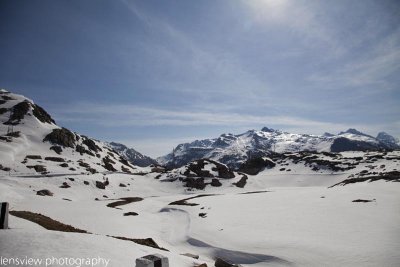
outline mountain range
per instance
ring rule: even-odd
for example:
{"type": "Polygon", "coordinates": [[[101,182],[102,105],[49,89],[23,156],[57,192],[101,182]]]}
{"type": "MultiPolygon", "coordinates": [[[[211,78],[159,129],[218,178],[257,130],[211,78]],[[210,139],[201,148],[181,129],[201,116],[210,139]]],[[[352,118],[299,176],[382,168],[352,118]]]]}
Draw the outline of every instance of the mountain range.
{"type": "Polygon", "coordinates": [[[170,168],[181,167],[193,161],[205,158],[225,164],[233,169],[238,170],[242,164],[251,159],[269,155],[275,153],[307,151],[325,152],[395,150],[400,148],[399,140],[385,132],[381,132],[375,137],[361,132],[355,129],[350,129],[336,134],[326,133],[322,135],[300,134],[290,133],[265,127],[260,130],[250,130],[241,134],[223,134],[216,138],[199,140],[188,143],[180,144],[174,148],[172,152],[155,160],[123,144],[112,142],[103,142],[69,130],[57,125],[54,119],[42,108],[29,99],[21,95],[11,93],[3,89],[0,93],[0,148],[4,155],[1,164],[1,169],[30,173],[33,170],[40,173],[49,172],[95,172],[114,171],[131,172],[137,167],[145,167],[151,165],[162,165],[170,168]]]}
{"type": "Polygon", "coordinates": [[[384,132],[380,132],[376,137],[371,136],[351,128],[346,131],[335,134],[325,133],[324,135],[296,134],[264,127],[260,130],[250,130],[244,133],[236,135],[232,134],[223,134],[216,138],[210,139],[199,140],[189,143],[180,144],[170,153],[157,159],[160,164],[171,167],[180,167],[194,160],[204,158],[208,158],[226,164],[231,167],[236,169],[247,160],[255,157],[266,156],[273,152],[279,153],[305,151],[328,152],[363,151],[393,150],[400,148],[399,140],[384,132]]]}

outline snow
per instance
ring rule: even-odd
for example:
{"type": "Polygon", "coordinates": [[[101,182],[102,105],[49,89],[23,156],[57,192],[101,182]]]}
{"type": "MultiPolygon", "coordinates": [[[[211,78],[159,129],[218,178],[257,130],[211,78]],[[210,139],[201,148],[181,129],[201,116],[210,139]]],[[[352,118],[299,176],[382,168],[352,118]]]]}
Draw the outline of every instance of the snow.
{"type": "MultiPolygon", "coordinates": [[[[102,257],[110,259],[110,266],[131,266],[136,258],[152,253],[160,253],[169,257],[171,266],[182,267],[193,266],[193,262],[213,265],[213,256],[230,255],[245,267],[276,266],[397,266],[400,261],[399,253],[400,189],[397,183],[379,181],[327,188],[349,174],[313,174],[304,167],[287,166],[295,171],[291,174],[280,174],[272,169],[250,177],[244,190],[225,183],[221,188],[207,188],[205,192],[218,194],[189,200],[199,206],[172,206],[168,204],[174,201],[190,197],[187,191],[176,183],[164,183],[154,179],[155,174],[143,175],[107,174],[110,184],[104,191],[94,187],[94,181],[102,179],[102,174],[74,176],[74,181],[66,180],[68,176],[35,178],[3,177],[0,181],[0,191],[1,201],[9,201],[11,210],[26,210],[39,213],[94,234],[63,233],[47,231],[32,223],[11,216],[9,226],[13,229],[0,232],[0,240],[8,240],[0,243],[1,255],[6,257],[26,255],[32,257],[102,257]],[[106,235],[136,238],[153,238],[160,246],[171,250],[166,252],[111,238],[106,235]],[[145,200],[110,209],[106,204],[127,196],[141,197],[145,200]],[[47,188],[54,193],[53,197],[35,196],[35,190],[47,188]],[[376,199],[375,203],[355,203],[351,200],[360,199],[376,199]],[[180,255],[184,253],[200,254],[199,261],[180,255]],[[67,189],[58,188],[65,180],[72,186],[67,189]],[[123,216],[124,212],[135,211],[139,216],[123,216]],[[121,182],[130,185],[126,188],[118,187],[121,182]],[[198,217],[200,212],[206,213],[206,218],[198,217]],[[269,191],[249,194],[241,194],[255,191],[269,191]],[[89,181],[91,185],[84,185],[82,181],[89,181]]],[[[205,193],[197,190],[194,195],[205,193]]]]}
{"type": "MultiPolygon", "coordinates": [[[[213,267],[216,255],[226,257],[245,267],[278,266],[400,266],[400,183],[377,181],[330,187],[335,184],[372,167],[378,172],[400,170],[399,151],[388,152],[385,158],[376,158],[374,162],[363,162],[351,169],[341,172],[334,172],[325,167],[315,171],[303,164],[296,164],[288,159],[283,159],[273,168],[262,171],[257,175],[249,176],[245,188],[239,188],[231,184],[240,180],[241,174],[232,179],[220,179],[221,187],[207,186],[205,190],[190,190],[183,187],[181,181],[168,182],[156,178],[159,174],[150,172],[150,168],[135,167],[133,174],[107,172],[100,166],[102,158],[108,155],[107,144],[95,141],[104,150],[100,152],[100,158],[80,154],[72,149],[65,148],[61,156],[49,149],[52,144],[42,142],[45,135],[59,126],[52,124],[43,124],[32,116],[27,116],[15,130],[21,131],[21,136],[10,142],[0,141],[0,162],[3,166],[12,167],[11,171],[0,171],[0,202],[6,201],[10,203],[10,210],[37,212],[61,222],[87,231],[93,234],[55,232],[47,230],[32,222],[12,216],[9,220],[10,230],[0,230],[0,257],[65,258],[103,258],[109,261],[108,267],[134,266],[135,259],[145,255],[157,253],[167,256],[172,267],[190,267],[203,263],[213,267]],[[21,163],[27,155],[53,156],[65,158],[78,171],[69,171],[60,167],[58,162],[28,159],[26,164],[21,163]],[[170,250],[165,251],[110,237],[151,238],[160,246],[170,250]],[[142,197],[142,201],[111,208],[106,205],[124,197],[142,197]],[[94,174],[82,172],[77,163],[80,158],[101,172],[94,174]],[[44,164],[50,172],[48,176],[34,172],[25,165],[44,164]],[[172,202],[196,196],[202,194],[209,195],[188,200],[198,206],[168,205],[172,202]],[[95,183],[106,178],[111,182],[104,190],[96,187],[95,183]],[[36,195],[37,190],[47,189],[54,193],[53,197],[36,195]],[[186,257],[183,253],[199,255],[199,260],[186,257]],[[372,200],[367,203],[354,203],[355,199],[372,200]],[[139,216],[123,216],[127,212],[136,212],[139,216]],[[71,188],[59,188],[65,182],[69,184],[71,188]],[[127,187],[119,187],[121,182],[127,187]]],[[[282,151],[286,148],[296,149],[325,150],[332,140],[326,137],[324,142],[316,142],[319,137],[292,134],[276,131],[250,131],[238,136],[228,135],[220,136],[229,146],[225,148],[218,148],[216,158],[229,154],[244,156],[255,135],[277,138],[276,151],[282,151]],[[309,140],[302,146],[298,146],[298,140],[309,140]]],[[[354,162],[358,156],[366,159],[375,152],[343,152],[340,159],[343,163],[354,162]]],[[[208,150],[216,140],[195,141],[196,146],[208,150]]],[[[9,95],[17,100],[7,101],[4,105],[10,107],[26,98],[13,94],[9,95]]],[[[207,161],[204,169],[216,176],[215,164],[207,161]]],[[[172,175],[179,175],[186,170],[185,166],[171,171],[172,175]]],[[[318,155],[319,159],[336,161],[325,155],[318,155]]],[[[186,146],[180,146],[176,154],[182,153],[186,146]]],[[[8,118],[6,114],[0,117],[2,123],[8,118]]],[[[116,162],[117,170],[122,163],[116,162]]],[[[6,126],[1,123],[3,132],[6,126]]]]}

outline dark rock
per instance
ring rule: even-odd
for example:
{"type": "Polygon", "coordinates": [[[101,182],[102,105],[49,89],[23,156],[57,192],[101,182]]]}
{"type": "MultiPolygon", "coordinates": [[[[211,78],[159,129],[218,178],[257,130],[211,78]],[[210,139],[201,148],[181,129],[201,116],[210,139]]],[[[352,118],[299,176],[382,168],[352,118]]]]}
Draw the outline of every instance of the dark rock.
{"type": "Polygon", "coordinates": [[[86,168],[90,168],[90,165],[88,163],[81,161],[79,161],[79,166],[86,168]]]}
{"type": "Polygon", "coordinates": [[[62,151],[63,151],[61,146],[52,146],[51,145],[50,150],[56,151],[55,152],[60,155],[62,151]]]}
{"type": "Polygon", "coordinates": [[[33,166],[27,166],[27,168],[33,168],[36,172],[43,173],[47,171],[46,167],[43,165],[35,165],[33,166]]]}
{"type": "Polygon", "coordinates": [[[235,183],[233,183],[234,185],[240,188],[244,188],[245,184],[246,185],[248,177],[245,175],[243,175],[239,181],[235,183]]]}
{"type": "Polygon", "coordinates": [[[91,167],[87,168],[86,167],[86,171],[91,172],[89,173],[93,174],[97,173],[97,170],[93,168],[89,168],[91,167]]]}
{"type": "Polygon", "coordinates": [[[112,172],[116,172],[117,171],[112,164],[114,164],[116,163],[112,160],[107,156],[108,157],[103,158],[104,165],[102,166],[107,170],[112,172]]]}
{"type": "Polygon", "coordinates": [[[135,212],[126,212],[128,213],[124,213],[123,216],[138,216],[139,214],[135,212]]]}
{"type": "MultiPolygon", "coordinates": [[[[9,110],[6,108],[0,108],[0,115],[1,115],[7,112],[9,110]]],[[[0,102],[0,104],[1,104],[1,103],[0,102]]]]}
{"type": "Polygon", "coordinates": [[[70,166],[66,163],[63,163],[59,165],[59,166],[66,168],[70,166]]]}
{"type": "Polygon", "coordinates": [[[89,182],[88,181],[84,181],[85,186],[86,185],[89,185],[89,182]]]}
{"type": "Polygon", "coordinates": [[[119,187],[127,187],[125,184],[121,183],[120,182],[119,187]]]}
{"type": "Polygon", "coordinates": [[[121,166],[121,170],[126,173],[132,173],[130,169],[126,168],[125,166],[121,166]]]}
{"type": "Polygon", "coordinates": [[[250,175],[255,175],[266,168],[272,168],[276,166],[276,164],[270,160],[266,159],[261,158],[263,157],[260,157],[256,158],[252,158],[248,160],[241,165],[239,169],[239,171],[250,175]]]}
{"type": "Polygon", "coordinates": [[[29,159],[41,159],[43,158],[39,155],[26,155],[26,157],[24,158],[29,159]]]}
{"type": "Polygon", "coordinates": [[[75,144],[75,136],[72,132],[65,128],[60,128],[62,129],[55,129],[44,138],[43,141],[44,142],[48,141],[54,144],[60,145],[64,147],[69,147],[74,148],[75,144]]]}
{"type": "Polygon", "coordinates": [[[221,183],[218,179],[214,178],[213,177],[211,184],[211,186],[215,187],[219,187],[223,185],[221,183]]]}
{"type": "Polygon", "coordinates": [[[101,189],[105,189],[106,185],[102,182],[100,181],[96,181],[96,184],[95,184],[97,188],[101,189]]]}
{"type": "Polygon", "coordinates": [[[208,217],[207,216],[207,214],[205,213],[199,213],[199,217],[204,218],[208,217]]]}
{"type": "Polygon", "coordinates": [[[16,125],[20,123],[20,122],[29,111],[31,103],[27,101],[23,101],[13,106],[11,110],[12,112],[10,117],[9,120],[4,123],[6,125],[16,125]]]}
{"type": "Polygon", "coordinates": [[[45,160],[57,162],[65,162],[65,159],[58,157],[45,157],[45,160]]]}
{"type": "Polygon", "coordinates": [[[43,196],[52,196],[54,195],[50,190],[44,189],[42,190],[37,191],[36,195],[43,196]]]}
{"type": "Polygon", "coordinates": [[[14,132],[10,132],[5,135],[7,136],[16,138],[20,137],[20,133],[21,135],[20,131],[12,131],[14,132]]]}
{"type": "Polygon", "coordinates": [[[91,156],[95,156],[95,154],[90,151],[86,149],[82,146],[81,145],[77,145],[75,150],[82,155],[84,154],[84,153],[89,155],[91,156]]]}
{"type": "Polygon", "coordinates": [[[75,180],[74,178],[68,178],[68,180],[72,181],[76,181],[75,180]]]}
{"type": "Polygon", "coordinates": [[[16,100],[11,97],[7,95],[2,95],[2,99],[6,101],[12,100],[16,100]]]}
{"type": "Polygon", "coordinates": [[[166,169],[164,167],[158,166],[156,166],[152,168],[151,171],[152,172],[161,173],[165,172],[166,169]]]}
{"type": "Polygon", "coordinates": [[[86,138],[85,138],[82,143],[86,145],[89,149],[90,150],[94,151],[95,152],[102,151],[102,150],[99,146],[98,147],[92,139],[86,138]]]}
{"type": "Polygon", "coordinates": [[[239,267],[239,265],[237,265],[233,264],[226,260],[219,258],[217,258],[215,262],[215,267],[239,267]]]}
{"type": "Polygon", "coordinates": [[[193,188],[197,189],[202,190],[206,187],[206,185],[204,181],[204,178],[192,178],[190,177],[185,179],[186,184],[185,185],[186,187],[193,188]]]}
{"type": "Polygon", "coordinates": [[[35,104],[33,104],[33,114],[37,119],[43,123],[55,124],[55,122],[51,117],[44,109],[39,106],[35,104]]]}
{"type": "Polygon", "coordinates": [[[359,202],[363,203],[374,202],[376,201],[376,199],[370,200],[361,199],[357,199],[352,201],[353,202],[359,202]]]}
{"type": "Polygon", "coordinates": [[[71,187],[67,182],[63,182],[63,184],[59,187],[62,188],[70,188],[71,187]]]}

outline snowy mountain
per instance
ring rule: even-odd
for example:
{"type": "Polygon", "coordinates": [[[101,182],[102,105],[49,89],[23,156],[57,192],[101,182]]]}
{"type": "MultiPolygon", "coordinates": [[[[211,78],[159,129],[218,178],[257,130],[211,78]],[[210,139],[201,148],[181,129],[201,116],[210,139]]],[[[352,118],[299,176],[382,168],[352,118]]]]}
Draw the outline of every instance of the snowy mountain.
{"type": "Polygon", "coordinates": [[[197,140],[191,143],[186,143],[178,145],[171,153],[157,159],[160,164],[168,166],[182,166],[196,159],[207,158],[218,161],[236,169],[249,158],[268,155],[272,152],[280,153],[306,151],[330,152],[382,150],[400,149],[399,141],[389,135],[381,134],[376,138],[353,129],[342,132],[336,135],[327,133],[323,135],[297,134],[289,133],[264,127],[260,131],[254,130],[250,130],[244,133],[238,135],[228,134],[222,134],[219,138],[201,140],[197,140]]]}
{"type": "Polygon", "coordinates": [[[379,132],[376,138],[380,142],[390,147],[392,147],[398,149],[400,145],[400,140],[390,135],[385,132],[379,132]]]}
{"type": "Polygon", "coordinates": [[[73,174],[81,173],[114,172],[134,172],[136,168],[125,159],[108,144],[71,131],[65,128],[59,127],[49,114],[42,108],[29,99],[21,95],[11,93],[3,89],[0,93],[0,162],[2,171],[14,175],[26,175],[68,173],[73,174]]]}
{"type": "Polygon", "coordinates": [[[128,163],[128,151],[137,152],[122,145],[104,143],[59,127],[47,112],[27,98],[2,90],[0,96],[0,201],[9,203],[9,229],[0,231],[0,248],[2,259],[37,260],[49,266],[66,266],[59,261],[72,260],[74,266],[131,266],[137,258],[156,253],[168,257],[170,266],[179,267],[230,266],[256,267],[269,266],[397,266],[400,261],[398,236],[400,192],[400,151],[373,151],[329,152],[333,146],[367,145],[376,148],[398,145],[398,141],[383,133],[374,138],[351,130],[340,134],[319,136],[292,134],[265,128],[260,131],[249,131],[240,135],[225,134],[215,139],[208,139],[180,145],[175,149],[172,158],[182,160],[207,156],[232,163],[244,162],[237,171],[213,159],[190,160],[179,168],[169,169],[158,166],[141,168],[128,163]],[[77,260],[86,260],[85,265],[77,260]]]}
{"type": "Polygon", "coordinates": [[[120,154],[127,160],[134,165],[136,165],[142,167],[146,167],[153,164],[154,165],[158,165],[157,161],[149,157],[144,155],[132,148],[128,148],[128,147],[122,144],[114,142],[111,142],[107,144],[120,154]]]}

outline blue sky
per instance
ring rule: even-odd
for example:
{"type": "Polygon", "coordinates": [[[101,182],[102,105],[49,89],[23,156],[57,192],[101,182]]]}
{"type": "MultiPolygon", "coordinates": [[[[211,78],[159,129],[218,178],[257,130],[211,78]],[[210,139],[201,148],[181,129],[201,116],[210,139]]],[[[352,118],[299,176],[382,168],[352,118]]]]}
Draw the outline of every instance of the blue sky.
{"type": "Polygon", "coordinates": [[[48,110],[59,124],[73,130],[102,140],[123,142],[153,157],[168,153],[178,143],[230,133],[239,133],[264,126],[295,132],[321,134],[326,131],[335,133],[351,127],[373,134],[382,130],[399,137],[400,130],[400,2],[385,0],[337,0],[333,1],[291,0],[205,0],[201,1],[175,0],[163,1],[95,0],[28,0],[0,1],[0,87],[25,95],[48,110]]]}

